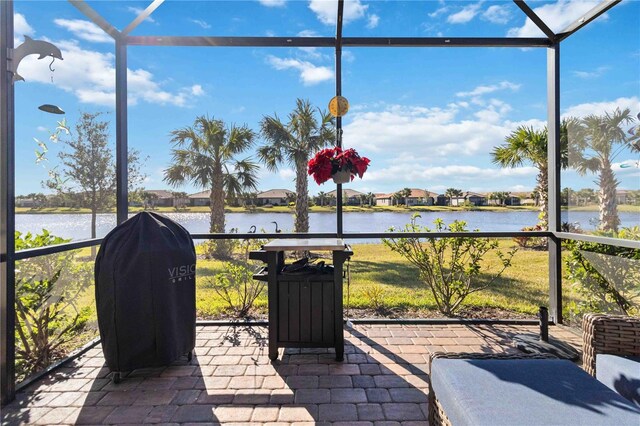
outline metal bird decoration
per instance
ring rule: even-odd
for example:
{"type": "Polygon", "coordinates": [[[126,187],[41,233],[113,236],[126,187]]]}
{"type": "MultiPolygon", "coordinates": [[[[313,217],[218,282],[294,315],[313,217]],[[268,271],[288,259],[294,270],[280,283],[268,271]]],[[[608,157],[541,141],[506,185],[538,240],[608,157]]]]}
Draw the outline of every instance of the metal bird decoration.
{"type": "Polygon", "coordinates": [[[35,54],[39,55],[37,59],[42,59],[46,57],[63,60],[61,52],[56,46],[48,42],[40,40],[34,40],[28,36],[24,35],[25,40],[26,41],[12,51],[13,54],[11,59],[10,70],[13,74],[13,82],[21,80],[24,81],[24,78],[18,74],[17,70],[20,63],[23,58],[29,55],[35,54]]]}

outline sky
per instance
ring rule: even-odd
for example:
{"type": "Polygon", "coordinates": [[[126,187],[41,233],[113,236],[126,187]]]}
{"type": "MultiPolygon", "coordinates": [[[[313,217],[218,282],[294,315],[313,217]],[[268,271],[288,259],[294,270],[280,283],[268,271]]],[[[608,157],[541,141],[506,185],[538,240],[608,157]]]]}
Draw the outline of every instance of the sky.
{"type": "MultiPolygon", "coordinates": [[[[347,186],[361,192],[388,193],[410,186],[440,193],[451,187],[477,192],[503,191],[522,192],[533,190],[537,170],[529,164],[516,168],[501,168],[492,163],[490,152],[521,124],[541,129],[546,123],[546,48],[344,48],[342,94],[350,101],[350,110],[343,120],[343,144],[372,160],[364,179],[356,179],[347,186]]],[[[169,189],[162,176],[171,162],[170,131],[191,125],[202,114],[259,131],[259,121],[266,115],[276,115],[285,121],[299,97],[324,110],[335,93],[334,49],[313,48],[147,47],[128,46],[128,145],[142,153],[146,189],[169,189]]],[[[55,61],[49,70],[50,59],[37,60],[35,55],[23,60],[18,71],[26,80],[16,83],[16,193],[46,192],[41,183],[58,162],[56,155],[64,143],[49,143],[48,161],[35,164],[36,139],[45,140],[59,118],[36,109],[47,102],[61,107],[72,130],[81,112],[103,112],[110,125],[110,139],[115,142],[115,61],[113,40],[66,1],[15,1],[15,44],[20,45],[24,35],[54,43],[62,52],[64,61],[55,61]]],[[[629,107],[634,116],[640,112],[640,0],[626,0],[561,43],[561,115],[581,117],[629,107]]],[[[344,37],[540,37],[544,36],[512,1],[351,1],[345,1],[344,37]]],[[[287,36],[335,36],[336,1],[166,1],[130,35],[287,36]]],[[[529,1],[534,11],[557,33],[598,4],[596,0],[529,1]]],[[[90,5],[117,29],[125,28],[150,1],[87,1],[90,5]]],[[[622,189],[640,190],[639,154],[622,150],[612,165],[622,189]]],[[[276,174],[260,168],[258,189],[295,188],[293,167],[284,164],[276,174]]],[[[562,187],[595,188],[595,175],[580,176],[570,170],[562,172],[562,187]]],[[[331,182],[319,186],[309,179],[310,194],[336,189],[331,182]]],[[[193,193],[202,190],[191,184],[173,189],[193,193]]],[[[258,135],[255,147],[267,143],[258,135]]],[[[254,149],[239,158],[255,155],[254,149]]]]}

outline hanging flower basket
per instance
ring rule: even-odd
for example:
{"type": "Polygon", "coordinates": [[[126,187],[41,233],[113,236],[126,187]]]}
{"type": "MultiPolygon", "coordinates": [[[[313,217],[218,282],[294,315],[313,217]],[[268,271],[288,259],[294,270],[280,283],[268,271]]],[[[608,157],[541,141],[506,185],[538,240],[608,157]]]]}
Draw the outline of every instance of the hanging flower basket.
{"type": "Polygon", "coordinates": [[[322,184],[331,178],[338,184],[347,183],[351,181],[357,174],[361,179],[368,167],[370,160],[365,157],[361,157],[353,148],[345,150],[339,147],[334,147],[321,150],[308,162],[308,174],[312,175],[317,184],[322,184]]]}
{"type": "Polygon", "coordinates": [[[342,184],[350,182],[353,176],[350,170],[346,168],[343,168],[334,173],[331,177],[336,184],[342,184]]]}

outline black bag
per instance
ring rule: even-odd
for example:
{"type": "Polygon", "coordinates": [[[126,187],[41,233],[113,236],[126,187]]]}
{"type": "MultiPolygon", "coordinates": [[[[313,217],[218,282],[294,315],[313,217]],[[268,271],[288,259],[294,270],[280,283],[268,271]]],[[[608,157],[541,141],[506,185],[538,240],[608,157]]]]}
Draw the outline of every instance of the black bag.
{"type": "Polygon", "coordinates": [[[97,315],[102,346],[107,365],[110,370],[118,372],[141,368],[167,365],[183,355],[189,354],[189,359],[195,346],[195,285],[196,255],[192,238],[184,227],[159,214],[144,212],[136,215],[115,228],[104,239],[95,262],[95,280],[97,315]]]}

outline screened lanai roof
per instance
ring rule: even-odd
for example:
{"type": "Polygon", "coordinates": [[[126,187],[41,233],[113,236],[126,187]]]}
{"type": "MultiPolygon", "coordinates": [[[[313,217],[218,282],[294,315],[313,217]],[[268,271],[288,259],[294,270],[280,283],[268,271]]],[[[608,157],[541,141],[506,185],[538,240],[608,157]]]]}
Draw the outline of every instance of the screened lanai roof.
{"type": "Polygon", "coordinates": [[[152,2],[136,1],[131,2],[75,1],[71,2],[94,22],[114,38],[128,36],[126,43],[134,45],[229,45],[283,46],[302,45],[326,46],[333,45],[337,35],[344,37],[343,45],[493,45],[544,45],[564,39],[617,4],[621,0],[588,1],[576,3],[538,1],[531,4],[521,0],[511,2],[491,0],[480,3],[453,1],[438,1],[438,7],[433,10],[434,1],[403,1],[385,2],[353,0],[344,2],[323,0],[305,1],[266,0],[252,1],[171,1],[156,0],[152,2]],[[524,27],[510,29],[506,34],[501,26],[488,27],[476,25],[446,27],[438,23],[465,23],[477,16],[488,22],[505,23],[507,17],[520,15],[528,17],[524,27]],[[302,25],[301,20],[305,15],[316,15],[318,23],[311,28],[302,25]],[[178,17],[186,8],[194,18],[188,22],[178,17]],[[377,26],[381,19],[395,21],[393,28],[377,26]],[[275,29],[271,23],[274,16],[281,22],[275,29]],[[161,30],[154,23],[156,19],[164,22],[161,30]],[[424,16],[432,18],[433,22],[425,25],[424,16]],[[132,20],[132,11],[139,15],[132,20]]]}

